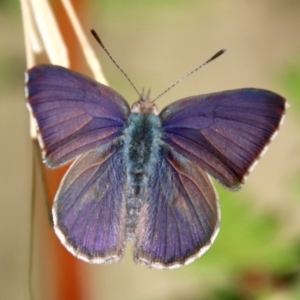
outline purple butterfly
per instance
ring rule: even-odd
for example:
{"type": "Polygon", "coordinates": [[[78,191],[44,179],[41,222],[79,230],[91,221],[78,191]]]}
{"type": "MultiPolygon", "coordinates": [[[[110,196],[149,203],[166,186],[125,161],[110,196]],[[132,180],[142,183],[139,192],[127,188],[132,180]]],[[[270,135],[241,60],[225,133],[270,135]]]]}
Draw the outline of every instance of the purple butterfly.
{"type": "Polygon", "coordinates": [[[185,98],[167,106],[159,115],[156,105],[144,94],[131,108],[121,95],[112,89],[80,74],[59,66],[38,65],[27,72],[27,86],[28,106],[36,119],[43,158],[48,167],[58,167],[72,160],[76,159],[65,176],[56,195],[53,210],[55,232],[67,249],[77,257],[91,263],[111,263],[122,259],[126,242],[134,241],[134,260],[151,268],[169,269],[188,264],[203,254],[212,244],[218,232],[220,216],[217,196],[207,172],[228,189],[238,190],[247,176],[274,136],[278,129],[285,111],[285,100],[280,96],[266,90],[247,88],[185,98]]]}

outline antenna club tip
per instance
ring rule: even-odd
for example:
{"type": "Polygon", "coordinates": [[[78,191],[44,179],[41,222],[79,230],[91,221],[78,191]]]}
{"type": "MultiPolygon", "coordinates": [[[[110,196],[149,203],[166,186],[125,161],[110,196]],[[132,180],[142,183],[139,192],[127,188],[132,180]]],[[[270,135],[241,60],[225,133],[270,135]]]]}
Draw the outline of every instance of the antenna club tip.
{"type": "Polygon", "coordinates": [[[96,31],[92,28],[90,28],[90,31],[92,35],[93,35],[95,39],[99,39],[99,37],[96,31]]]}
{"type": "Polygon", "coordinates": [[[206,63],[210,62],[223,54],[225,54],[223,53],[227,50],[226,49],[222,49],[220,50],[207,61],[206,63]]]}
{"type": "Polygon", "coordinates": [[[216,57],[221,55],[225,53],[225,52],[228,50],[224,48],[220,50],[215,54],[216,57]]]}
{"type": "Polygon", "coordinates": [[[104,45],[101,40],[99,36],[94,29],[90,29],[90,31],[94,37],[101,46],[104,50],[105,49],[104,45]]]}

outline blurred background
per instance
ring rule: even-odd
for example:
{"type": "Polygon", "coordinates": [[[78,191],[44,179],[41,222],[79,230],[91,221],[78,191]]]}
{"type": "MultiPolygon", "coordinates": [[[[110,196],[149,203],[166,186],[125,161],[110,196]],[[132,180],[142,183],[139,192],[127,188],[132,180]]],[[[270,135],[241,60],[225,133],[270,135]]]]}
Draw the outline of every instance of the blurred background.
{"type": "MultiPolygon", "coordinates": [[[[61,246],[48,223],[41,188],[37,193],[32,283],[35,299],[145,299],[184,300],[201,299],[300,299],[300,75],[300,2],[296,0],[282,0],[248,1],[242,0],[220,1],[198,0],[124,0],[78,0],[73,2],[83,28],[96,51],[110,85],[132,103],[137,100],[135,92],[90,36],[89,28],[95,29],[115,59],[128,74],[139,90],[151,88],[151,94],[154,98],[176,80],[223,48],[227,49],[227,53],[164,95],[157,103],[160,108],[182,97],[244,87],[254,87],[268,89],[283,95],[290,104],[284,124],[275,140],[250,176],[242,190],[236,193],[226,191],[216,183],[220,198],[222,219],[220,233],[210,250],[202,257],[186,267],[170,271],[152,270],[133,264],[131,246],[127,247],[126,256],[120,264],[106,265],[90,265],[75,259],[61,246]]],[[[25,105],[23,76],[26,66],[21,11],[19,2],[0,0],[0,9],[0,132],[0,299],[26,299],[28,274],[30,212],[32,177],[32,144],[30,140],[28,114],[25,105]]],[[[82,51],[73,43],[69,49],[73,56],[72,67],[91,76],[85,65],[81,63],[82,51]]],[[[58,1],[50,1],[62,27],[66,38],[73,41],[72,33],[68,31],[68,24],[58,1]]],[[[35,180],[40,186],[41,178],[39,173],[35,180]]]]}

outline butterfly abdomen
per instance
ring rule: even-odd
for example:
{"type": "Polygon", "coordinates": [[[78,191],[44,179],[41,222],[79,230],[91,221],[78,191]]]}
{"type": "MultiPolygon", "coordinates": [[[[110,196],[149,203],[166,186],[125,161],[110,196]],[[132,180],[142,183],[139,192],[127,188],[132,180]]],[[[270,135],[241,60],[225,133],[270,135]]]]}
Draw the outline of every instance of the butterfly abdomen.
{"type": "Polygon", "coordinates": [[[158,116],[150,114],[132,113],[129,118],[128,122],[128,126],[124,133],[124,159],[127,170],[126,188],[127,188],[126,194],[127,202],[126,206],[127,210],[127,235],[130,239],[134,233],[137,224],[139,213],[143,203],[149,179],[149,175],[153,173],[155,165],[157,164],[161,143],[161,123],[158,116]]]}

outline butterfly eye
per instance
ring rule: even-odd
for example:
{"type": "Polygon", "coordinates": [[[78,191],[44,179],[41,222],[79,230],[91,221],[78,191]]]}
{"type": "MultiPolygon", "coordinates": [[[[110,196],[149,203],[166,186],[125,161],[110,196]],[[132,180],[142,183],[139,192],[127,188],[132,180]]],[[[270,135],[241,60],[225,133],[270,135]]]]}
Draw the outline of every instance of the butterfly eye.
{"type": "Polygon", "coordinates": [[[131,110],[131,112],[135,113],[139,113],[140,111],[140,101],[139,101],[137,102],[136,102],[132,105],[131,110]]]}

